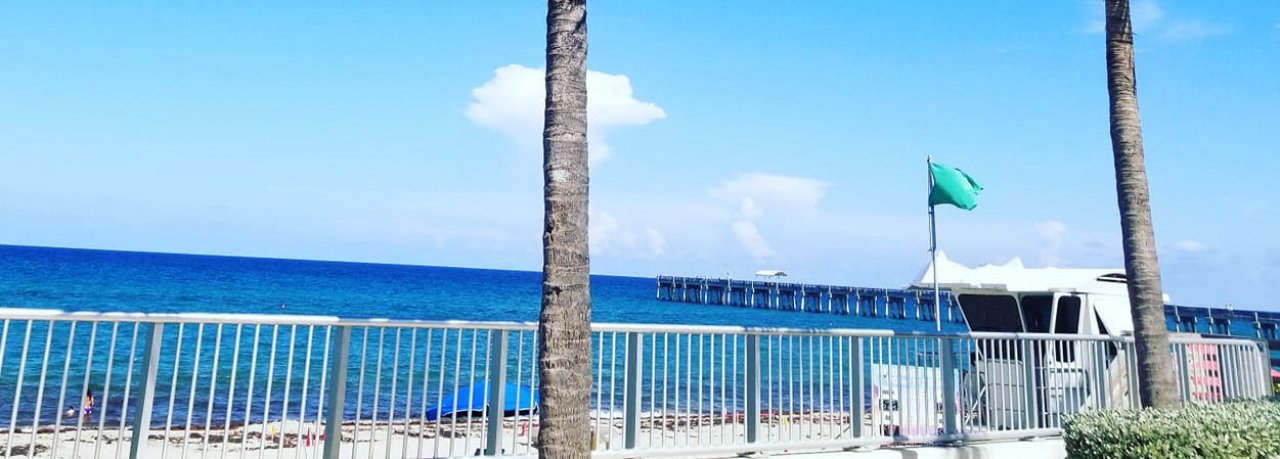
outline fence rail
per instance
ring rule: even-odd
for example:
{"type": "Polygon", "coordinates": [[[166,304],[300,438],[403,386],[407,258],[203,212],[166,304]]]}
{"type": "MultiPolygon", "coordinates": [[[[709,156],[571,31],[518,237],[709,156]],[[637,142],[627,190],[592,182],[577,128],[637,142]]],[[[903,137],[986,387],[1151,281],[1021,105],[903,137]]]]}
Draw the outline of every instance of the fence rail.
{"type": "MultiPolygon", "coordinates": [[[[536,324],[504,322],[432,322],[281,315],[72,313],[46,310],[0,309],[0,446],[6,456],[234,458],[520,456],[536,455],[538,393],[536,324]]],[[[687,455],[1016,438],[1058,434],[1065,415],[1083,410],[1137,406],[1134,344],[1130,337],[983,333],[902,333],[885,330],[816,330],[632,324],[592,324],[591,426],[596,457],[687,455]]],[[[1183,403],[1212,403],[1265,396],[1270,391],[1265,350],[1251,340],[1173,336],[1170,344],[1183,403]]]]}

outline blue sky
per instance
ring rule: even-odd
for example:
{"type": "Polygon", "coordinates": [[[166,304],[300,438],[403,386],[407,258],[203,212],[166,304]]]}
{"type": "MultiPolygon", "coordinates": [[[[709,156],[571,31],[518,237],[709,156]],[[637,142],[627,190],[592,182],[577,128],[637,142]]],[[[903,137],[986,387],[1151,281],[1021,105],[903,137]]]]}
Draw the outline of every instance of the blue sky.
{"type": "MultiPolygon", "coordinates": [[[[126,4],[29,2],[0,4],[0,243],[385,262],[537,270],[540,262],[541,184],[538,130],[545,13],[541,2],[408,2],[373,5],[132,2],[126,4]]],[[[591,92],[593,271],[608,274],[746,275],[760,268],[786,269],[802,280],[894,287],[912,280],[926,262],[925,156],[966,169],[987,187],[976,211],[940,210],[940,246],[953,258],[971,265],[1022,257],[1028,266],[1121,267],[1108,124],[1099,1],[983,1],[923,6],[900,2],[600,2],[589,5],[591,92]]],[[[1280,3],[1136,0],[1139,92],[1165,289],[1176,303],[1280,310],[1269,287],[1280,282],[1280,244],[1273,235],[1280,198],[1271,172],[1280,169],[1280,59],[1280,3]]]]}

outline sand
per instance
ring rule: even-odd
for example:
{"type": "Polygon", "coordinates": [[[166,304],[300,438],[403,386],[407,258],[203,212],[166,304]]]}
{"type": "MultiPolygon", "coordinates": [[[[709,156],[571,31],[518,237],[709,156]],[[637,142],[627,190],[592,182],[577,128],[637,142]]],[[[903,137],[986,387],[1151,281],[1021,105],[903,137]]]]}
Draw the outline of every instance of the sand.
{"type": "MultiPolygon", "coordinates": [[[[327,439],[322,435],[323,427],[316,423],[287,420],[224,429],[220,425],[206,431],[202,426],[188,431],[177,428],[151,430],[140,458],[320,458],[327,439]]],[[[402,458],[469,457],[482,453],[485,446],[485,425],[480,418],[468,423],[461,418],[455,424],[449,420],[421,423],[417,421],[345,423],[342,428],[341,457],[380,458],[402,458]]],[[[122,437],[117,429],[84,429],[77,435],[74,426],[57,432],[51,427],[41,427],[35,436],[33,456],[31,430],[0,431],[0,457],[4,457],[6,441],[11,449],[11,457],[62,458],[106,458],[127,457],[131,446],[131,432],[126,430],[122,437]]],[[[745,426],[740,415],[645,414],[641,414],[641,426],[636,439],[636,448],[681,448],[745,443],[745,426]]],[[[852,438],[852,426],[846,417],[821,413],[765,415],[761,422],[759,442],[786,443],[852,438]]],[[[537,454],[532,444],[537,432],[536,418],[504,419],[501,449],[504,456],[531,456],[537,454]]],[[[596,416],[592,424],[596,450],[624,450],[623,419],[612,416],[596,416]]]]}

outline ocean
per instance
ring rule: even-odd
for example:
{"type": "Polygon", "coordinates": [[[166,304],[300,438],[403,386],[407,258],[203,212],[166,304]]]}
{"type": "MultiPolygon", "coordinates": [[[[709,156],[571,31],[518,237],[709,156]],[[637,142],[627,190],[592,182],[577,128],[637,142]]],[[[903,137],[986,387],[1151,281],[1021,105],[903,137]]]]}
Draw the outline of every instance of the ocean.
{"type": "MultiPolygon", "coordinates": [[[[59,309],[69,311],[176,312],[290,314],[397,319],[495,321],[536,321],[540,304],[540,272],[342,262],[12,246],[0,245],[0,307],[59,309]]],[[[654,278],[592,275],[593,322],[711,325],[802,328],[870,328],[909,331],[933,331],[933,322],[762,310],[656,301],[654,278]]]]}
{"type": "MultiPolygon", "coordinates": [[[[0,246],[0,307],[106,312],[227,313],[289,314],[392,319],[490,321],[536,321],[540,304],[540,273],[501,270],[12,246],[0,246]]],[[[277,326],[169,326],[164,331],[153,425],[240,423],[318,415],[327,330],[277,326]],[[297,378],[308,375],[309,395],[302,396],[297,378]],[[211,361],[216,348],[223,360],[211,361]]],[[[136,394],[123,391],[148,330],[131,324],[70,327],[70,322],[8,320],[0,344],[0,426],[51,423],[66,406],[78,404],[82,388],[97,389],[98,420],[112,426],[137,405],[136,394]]],[[[398,380],[427,377],[437,387],[424,387],[423,395],[439,399],[484,372],[465,365],[468,360],[484,363],[486,332],[452,332],[429,335],[423,330],[378,330],[370,334],[353,333],[351,348],[351,373],[345,411],[347,418],[391,415],[390,403],[411,396],[398,380]],[[433,366],[401,371],[394,363],[407,361],[411,355],[427,355],[433,366]],[[377,400],[357,399],[367,371],[370,385],[383,385],[377,400]],[[440,382],[450,377],[459,378],[457,384],[440,382]]],[[[777,327],[809,329],[848,328],[932,331],[933,322],[752,309],[656,301],[654,279],[598,275],[592,278],[593,322],[777,327]]],[[[745,343],[686,338],[685,348],[738,352],[745,343]]],[[[708,393],[687,402],[740,411],[739,401],[716,400],[713,380],[703,382],[708,393]]],[[[669,369],[677,374],[694,368],[725,377],[719,360],[676,362],[669,369]]],[[[596,367],[614,356],[620,342],[596,335],[596,367]]],[[[815,353],[814,342],[777,342],[775,352],[815,353]]],[[[532,362],[532,335],[515,338],[523,347],[510,360],[532,362]]],[[[621,361],[608,361],[602,366],[616,368],[600,384],[620,384],[621,361]]],[[[525,363],[517,373],[523,384],[532,384],[533,366],[525,363]]],[[[592,401],[597,410],[621,403],[612,395],[592,401]]],[[[647,342],[645,352],[658,353],[658,342],[647,342]]],[[[948,330],[960,331],[963,325],[944,323],[948,330]]],[[[829,392],[837,383],[818,381],[829,392]]],[[[679,381],[662,381],[676,391],[679,381]]]]}

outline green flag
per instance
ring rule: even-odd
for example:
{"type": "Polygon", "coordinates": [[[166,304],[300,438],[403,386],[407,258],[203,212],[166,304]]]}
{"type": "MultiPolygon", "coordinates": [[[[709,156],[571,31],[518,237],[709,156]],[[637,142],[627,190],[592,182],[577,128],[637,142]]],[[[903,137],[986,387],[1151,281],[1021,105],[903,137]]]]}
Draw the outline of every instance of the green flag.
{"type": "Polygon", "coordinates": [[[950,204],[965,210],[971,210],[977,206],[977,195],[983,188],[971,177],[959,169],[937,163],[930,162],[930,171],[933,181],[933,185],[929,195],[929,205],[934,206],[941,204],[950,204]]]}

